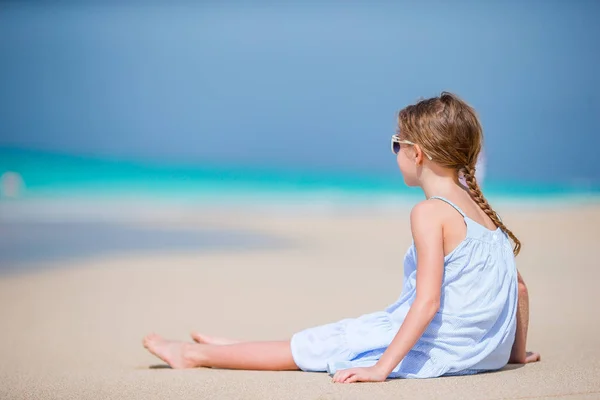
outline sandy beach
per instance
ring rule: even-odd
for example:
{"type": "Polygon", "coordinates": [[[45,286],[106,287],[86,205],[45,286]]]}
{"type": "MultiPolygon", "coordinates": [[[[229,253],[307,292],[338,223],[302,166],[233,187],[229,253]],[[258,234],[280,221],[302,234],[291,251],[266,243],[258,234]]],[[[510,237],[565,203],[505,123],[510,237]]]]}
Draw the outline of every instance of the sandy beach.
{"type": "MultiPolygon", "coordinates": [[[[503,213],[504,222],[520,237],[524,247],[516,262],[530,289],[531,313],[528,348],[541,353],[542,362],[524,366],[512,365],[500,371],[473,376],[417,380],[395,380],[380,384],[335,385],[325,373],[236,371],[212,369],[171,370],[142,347],[141,338],[152,331],[173,339],[188,340],[190,331],[250,340],[285,339],[300,329],[384,308],[401,294],[403,256],[411,241],[407,207],[385,211],[365,209],[340,212],[274,212],[249,210],[200,208],[145,218],[129,218],[120,223],[133,229],[157,232],[190,232],[217,230],[273,239],[241,245],[193,247],[158,246],[142,249],[63,255],[54,259],[5,260],[0,277],[0,399],[10,399],[354,399],[600,399],[600,292],[597,287],[600,277],[596,253],[600,234],[600,205],[591,205],[570,208],[516,209],[503,213]]],[[[12,240],[10,226],[0,219],[0,240],[12,240]]]]}

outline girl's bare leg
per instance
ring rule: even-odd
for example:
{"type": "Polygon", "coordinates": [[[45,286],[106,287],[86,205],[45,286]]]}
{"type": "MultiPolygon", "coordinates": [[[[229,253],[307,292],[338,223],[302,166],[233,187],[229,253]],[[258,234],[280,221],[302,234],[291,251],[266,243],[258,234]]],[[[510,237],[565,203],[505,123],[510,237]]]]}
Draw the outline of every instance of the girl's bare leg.
{"type": "Polygon", "coordinates": [[[517,315],[517,324],[515,340],[510,357],[509,363],[515,363],[522,364],[539,361],[540,359],[540,353],[526,352],[526,345],[529,320],[529,300],[528,291],[522,276],[518,272],[518,285],[519,289],[517,315]]]}
{"type": "Polygon", "coordinates": [[[218,345],[169,341],[164,339],[158,335],[153,334],[144,338],[143,344],[150,352],[164,361],[173,368],[177,369],[203,367],[211,367],[229,369],[262,370],[280,371],[285,370],[299,370],[293,359],[289,341],[271,342],[250,342],[222,345],[218,345]]]}
{"type": "MultiPolygon", "coordinates": [[[[294,370],[298,369],[292,358],[289,341],[277,342],[243,342],[233,339],[204,335],[193,331],[191,335],[196,343],[168,341],[157,335],[150,335],[144,339],[144,346],[151,352],[174,368],[212,367],[234,369],[267,370],[294,370]]],[[[540,360],[540,353],[526,352],[526,347],[529,319],[529,300],[528,291],[522,276],[518,272],[518,281],[519,291],[517,315],[517,329],[509,363],[528,363],[540,360]]]]}

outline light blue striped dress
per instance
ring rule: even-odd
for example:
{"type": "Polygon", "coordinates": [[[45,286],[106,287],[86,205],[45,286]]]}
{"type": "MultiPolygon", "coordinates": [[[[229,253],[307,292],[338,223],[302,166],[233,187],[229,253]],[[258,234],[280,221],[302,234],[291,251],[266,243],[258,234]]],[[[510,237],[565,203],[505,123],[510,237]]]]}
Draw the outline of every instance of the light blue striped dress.
{"type": "MultiPolygon", "coordinates": [[[[464,218],[467,228],[466,238],[444,259],[444,274],[441,291],[441,302],[439,310],[422,336],[413,348],[392,372],[389,378],[428,378],[446,375],[462,375],[499,369],[507,364],[515,336],[518,293],[517,274],[511,243],[505,233],[499,229],[491,231],[468,217],[455,205],[445,198],[433,197],[446,202],[456,209],[464,218]]],[[[291,342],[293,358],[300,369],[307,371],[326,371],[332,374],[341,369],[372,366],[376,363],[394,338],[416,296],[416,274],[417,256],[414,243],[405,255],[403,289],[400,298],[384,310],[304,330],[293,335],[291,342]]]]}

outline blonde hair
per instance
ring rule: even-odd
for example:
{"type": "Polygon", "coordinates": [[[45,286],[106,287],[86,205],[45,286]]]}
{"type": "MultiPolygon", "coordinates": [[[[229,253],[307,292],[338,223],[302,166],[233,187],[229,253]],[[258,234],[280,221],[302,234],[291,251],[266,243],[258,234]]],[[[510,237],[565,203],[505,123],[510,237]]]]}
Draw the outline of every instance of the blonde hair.
{"type": "Polygon", "coordinates": [[[514,244],[513,252],[515,256],[519,254],[521,247],[521,243],[518,239],[504,224],[497,213],[493,210],[481,191],[475,176],[476,163],[482,147],[483,137],[481,125],[474,109],[454,94],[447,92],[442,92],[440,96],[422,100],[401,110],[398,116],[398,127],[401,138],[411,141],[419,145],[425,154],[431,157],[434,162],[443,167],[455,170],[457,174],[463,173],[471,197],[499,228],[511,238],[514,244]]]}

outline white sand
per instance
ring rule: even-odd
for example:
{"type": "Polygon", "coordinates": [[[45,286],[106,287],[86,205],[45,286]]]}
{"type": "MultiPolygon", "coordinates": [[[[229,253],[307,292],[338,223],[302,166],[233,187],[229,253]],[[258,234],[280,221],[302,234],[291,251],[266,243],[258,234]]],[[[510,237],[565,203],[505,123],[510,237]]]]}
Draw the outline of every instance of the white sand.
{"type": "Polygon", "coordinates": [[[143,223],[155,227],[232,227],[276,235],[290,240],[290,246],[278,249],[257,249],[240,251],[154,252],[67,260],[40,264],[38,271],[0,276],[0,398],[138,399],[224,399],[229,398],[388,399],[600,399],[600,270],[596,253],[600,244],[600,206],[589,205],[570,210],[552,209],[503,212],[504,221],[524,242],[517,264],[529,287],[531,300],[531,322],[528,348],[542,353],[542,362],[482,375],[424,380],[396,380],[381,384],[335,385],[326,374],[295,372],[257,372],[199,369],[182,371],[149,367],[163,364],[140,345],[144,335],[154,331],[169,338],[186,340],[191,330],[244,339],[282,339],[303,328],[384,308],[401,294],[402,258],[411,241],[406,209],[389,213],[362,211],[334,214],[306,212],[302,214],[212,210],[176,212],[143,223]]]}

